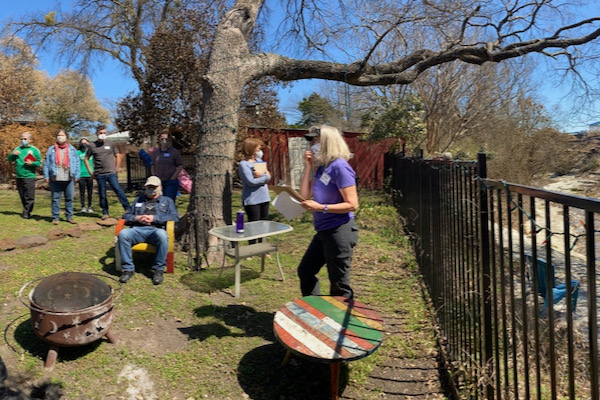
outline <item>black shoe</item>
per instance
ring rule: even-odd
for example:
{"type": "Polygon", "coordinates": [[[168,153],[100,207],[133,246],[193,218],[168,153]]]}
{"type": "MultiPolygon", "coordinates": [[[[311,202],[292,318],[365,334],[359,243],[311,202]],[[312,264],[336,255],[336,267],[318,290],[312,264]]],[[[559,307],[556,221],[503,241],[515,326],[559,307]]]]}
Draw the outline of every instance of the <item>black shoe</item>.
{"type": "Polygon", "coordinates": [[[29,213],[27,212],[23,212],[21,216],[22,216],[23,219],[30,219],[31,217],[29,213]]]}
{"type": "Polygon", "coordinates": [[[134,271],[123,271],[119,279],[119,282],[123,283],[127,283],[134,275],[134,271]]]}
{"type": "Polygon", "coordinates": [[[163,281],[163,270],[159,270],[155,269],[154,272],[153,276],[152,281],[154,285],[158,285],[162,283],[163,281]]]}

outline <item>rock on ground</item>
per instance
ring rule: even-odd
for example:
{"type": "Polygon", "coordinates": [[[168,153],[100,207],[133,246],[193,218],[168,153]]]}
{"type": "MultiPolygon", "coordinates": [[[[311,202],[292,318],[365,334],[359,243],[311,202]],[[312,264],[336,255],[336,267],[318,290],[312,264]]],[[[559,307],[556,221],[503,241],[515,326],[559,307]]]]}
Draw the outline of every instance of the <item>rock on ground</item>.
{"type": "Polygon", "coordinates": [[[21,237],[16,240],[18,247],[23,248],[28,248],[40,246],[46,244],[50,240],[46,237],[39,235],[33,235],[31,236],[25,236],[21,237]]]}

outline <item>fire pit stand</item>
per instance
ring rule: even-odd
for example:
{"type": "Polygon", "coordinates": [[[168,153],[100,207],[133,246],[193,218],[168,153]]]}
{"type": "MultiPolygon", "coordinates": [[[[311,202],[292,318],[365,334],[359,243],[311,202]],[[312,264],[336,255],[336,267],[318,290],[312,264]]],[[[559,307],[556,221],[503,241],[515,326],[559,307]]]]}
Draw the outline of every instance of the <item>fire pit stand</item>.
{"type": "Polygon", "coordinates": [[[30,309],[32,327],[35,334],[50,345],[45,364],[45,368],[52,368],[57,360],[59,346],[72,347],[85,345],[104,337],[111,343],[116,343],[116,338],[109,331],[114,318],[113,303],[122,295],[122,286],[117,280],[109,276],[76,272],[62,272],[43,278],[38,278],[28,282],[20,289],[18,296],[20,301],[30,309]],[[23,297],[24,291],[31,285],[38,282],[37,286],[29,291],[27,303],[23,297]],[[117,283],[117,293],[104,279],[109,279],[117,283]]]}

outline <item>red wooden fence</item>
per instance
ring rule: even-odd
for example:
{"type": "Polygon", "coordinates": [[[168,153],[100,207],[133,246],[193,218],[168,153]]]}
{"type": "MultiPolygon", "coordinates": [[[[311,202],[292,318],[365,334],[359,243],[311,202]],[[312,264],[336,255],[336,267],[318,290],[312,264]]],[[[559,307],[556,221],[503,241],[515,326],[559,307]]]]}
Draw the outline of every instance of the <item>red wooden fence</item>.
{"type": "MultiPolygon", "coordinates": [[[[357,174],[359,188],[374,189],[379,189],[383,188],[384,170],[384,154],[389,151],[391,141],[372,142],[358,139],[361,133],[343,132],[344,137],[350,149],[354,156],[349,162],[357,174]]],[[[249,136],[260,138],[266,144],[264,160],[268,163],[272,178],[270,184],[282,182],[290,183],[289,170],[290,160],[289,162],[288,138],[295,137],[302,137],[308,131],[300,129],[278,129],[249,127],[248,132],[249,136]]]]}

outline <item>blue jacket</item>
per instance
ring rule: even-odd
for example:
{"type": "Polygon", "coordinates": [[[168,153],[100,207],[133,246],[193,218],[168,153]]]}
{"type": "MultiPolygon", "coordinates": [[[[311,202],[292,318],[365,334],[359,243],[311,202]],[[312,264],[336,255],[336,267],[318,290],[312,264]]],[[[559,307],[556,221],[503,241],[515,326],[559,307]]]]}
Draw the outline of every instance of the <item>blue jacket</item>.
{"type": "MultiPolygon", "coordinates": [[[[45,161],[43,167],[43,175],[45,179],[49,179],[57,174],[57,169],[56,165],[55,158],[56,151],[55,146],[50,146],[46,154],[45,161]]],[[[76,149],[70,144],[68,145],[69,157],[70,171],[70,175],[72,179],[80,179],[80,158],[78,153],[76,149]]]]}
{"type": "MultiPolygon", "coordinates": [[[[164,227],[167,221],[174,221],[177,223],[179,220],[179,216],[175,204],[171,198],[162,195],[157,198],[159,204],[156,210],[156,214],[154,216],[153,226],[164,227]]],[[[123,216],[127,225],[135,225],[135,217],[139,215],[144,215],[146,210],[146,197],[144,193],[136,198],[130,210],[127,211],[123,216]]]]}
{"type": "Polygon", "coordinates": [[[242,181],[242,201],[243,205],[255,205],[271,201],[267,183],[271,177],[266,174],[256,179],[253,174],[253,167],[254,163],[245,160],[241,160],[238,166],[238,171],[240,178],[242,181]]]}

